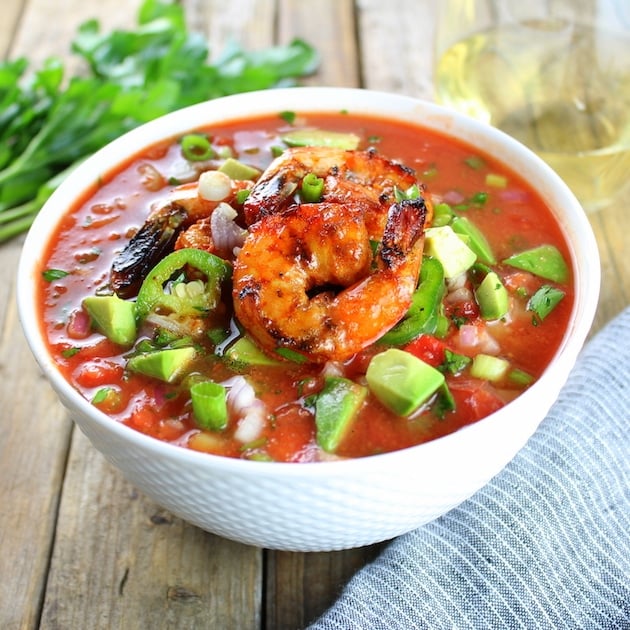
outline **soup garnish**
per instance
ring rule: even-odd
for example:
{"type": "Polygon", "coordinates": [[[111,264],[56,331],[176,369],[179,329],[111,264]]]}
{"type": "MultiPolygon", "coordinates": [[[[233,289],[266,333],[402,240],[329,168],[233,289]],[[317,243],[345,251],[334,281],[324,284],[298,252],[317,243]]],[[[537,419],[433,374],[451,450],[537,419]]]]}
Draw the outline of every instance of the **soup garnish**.
{"type": "Polygon", "coordinates": [[[365,456],[404,448],[446,435],[501,408],[539,378],[562,340],[574,299],[568,249],[560,228],[534,188],[509,169],[473,147],[412,124],[359,115],[284,113],[197,130],[141,151],[90,189],[64,217],[42,263],[41,310],[50,350],[68,381],[110,417],[158,439],[208,453],[265,461],[300,462],[365,456]]]}

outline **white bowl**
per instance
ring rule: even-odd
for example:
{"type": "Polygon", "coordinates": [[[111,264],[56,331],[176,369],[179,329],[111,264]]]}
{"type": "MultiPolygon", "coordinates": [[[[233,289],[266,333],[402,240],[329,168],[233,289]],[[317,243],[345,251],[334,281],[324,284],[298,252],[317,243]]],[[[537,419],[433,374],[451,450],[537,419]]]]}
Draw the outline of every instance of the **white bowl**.
{"type": "Polygon", "coordinates": [[[47,202],[27,236],[18,271],[18,307],[23,328],[34,357],[73,418],[97,449],[144,493],[176,515],[204,529],[233,540],[262,547],[298,551],[337,550],[375,543],[403,534],[446,513],[483,486],[512,459],[541,422],[563,386],[591,327],[598,298],[600,272],[597,246],[587,217],[569,189],[549,167],[529,150],[501,132],[439,106],[404,96],[354,89],[320,88],[290,88],[231,96],[186,108],[139,127],[104,148],[78,168],[47,202]],[[227,120],[285,110],[335,112],[343,109],[416,123],[479,146],[533,183],[556,215],[570,244],[576,286],[573,313],[561,346],[541,379],[517,399],[485,419],[440,439],[404,450],[370,457],[323,463],[285,464],[233,459],[201,453],[159,441],[108,418],[70,386],[57,369],[48,352],[37,317],[35,282],[38,262],[62,216],[92,180],[122,162],[130,152],[197,127],[227,120]]]}

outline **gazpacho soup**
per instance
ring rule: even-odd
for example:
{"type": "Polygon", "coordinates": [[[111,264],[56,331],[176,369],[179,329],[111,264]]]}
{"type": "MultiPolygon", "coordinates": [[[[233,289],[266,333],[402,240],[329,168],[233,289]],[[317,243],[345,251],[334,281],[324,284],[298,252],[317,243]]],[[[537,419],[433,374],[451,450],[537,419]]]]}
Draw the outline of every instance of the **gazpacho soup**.
{"type": "Polygon", "coordinates": [[[100,411],[140,432],[183,447],[229,457],[279,462],[307,462],[367,456],[409,447],[449,434],[502,408],[539,378],[561,343],[574,301],[569,249],[558,224],[533,186],[478,148],[416,125],[343,111],[336,114],[294,112],[226,122],[147,147],[87,188],[61,221],[41,263],[39,302],[48,347],[64,377],[100,411]]]}

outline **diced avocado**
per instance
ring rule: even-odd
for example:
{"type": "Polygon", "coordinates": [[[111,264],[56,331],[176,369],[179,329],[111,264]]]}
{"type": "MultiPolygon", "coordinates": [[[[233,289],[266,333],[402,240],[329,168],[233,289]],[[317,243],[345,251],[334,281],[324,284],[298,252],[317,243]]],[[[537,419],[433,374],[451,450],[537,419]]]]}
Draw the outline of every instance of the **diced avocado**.
{"type": "Polygon", "coordinates": [[[328,377],[322,390],[316,398],[315,407],[316,439],[319,446],[327,452],[335,452],[357,414],[367,395],[367,388],[350,380],[340,377],[328,377]]]}
{"type": "Polygon", "coordinates": [[[249,337],[240,337],[225,351],[225,356],[229,359],[237,362],[241,362],[250,365],[267,365],[269,366],[282,365],[282,362],[271,357],[263,352],[249,337]]]}
{"type": "Polygon", "coordinates": [[[295,129],[282,135],[281,138],[289,147],[314,146],[321,146],[332,147],[349,150],[354,150],[359,146],[360,138],[356,134],[330,131],[318,129],[295,129]]]}
{"type": "Polygon", "coordinates": [[[260,171],[254,167],[248,165],[229,156],[217,170],[227,175],[234,180],[251,180],[255,179],[260,175],[260,171]]]}
{"type": "Polygon", "coordinates": [[[516,268],[530,272],[540,277],[559,283],[565,282],[568,278],[568,267],[560,251],[554,245],[543,245],[512,255],[502,262],[516,268]]]}
{"type": "Polygon", "coordinates": [[[472,377],[490,381],[499,381],[506,375],[510,365],[508,361],[491,355],[480,353],[474,357],[470,371],[472,377]]]}
{"type": "Polygon", "coordinates": [[[379,401],[398,415],[406,416],[412,413],[432,396],[445,382],[444,374],[410,353],[396,348],[391,348],[374,356],[370,362],[366,373],[366,377],[369,388],[379,401]]]}
{"type": "Polygon", "coordinates": [[[489,271],[475,291],[475,296],[480,309],[481,317],[487,320],[494,320],[502,318],[507,314],[509,306],[509,299],[507,290],[498,275],[493,271],[489,271]]]}
{"type": "Polygon", "coordinates": [[[134,303],[122,299],[115,295],[91,296],[84,298],[83,305],[89,315],[94,326],[111,341],[119,345],[127,347],[133,345],[137,335],[136,315],[134,303]]]}
{"type": "Polygon", "coordinates": [[[473,250],[465,244],[449,225],[429,228],[425,230],[425,253],[428,255],[438,259],[444,268],[444,274],[446,278],[453,278],[468,270],[472,266],[476,260],[477,256],[473,250]]]}
{"type": "Polygon", "coordinates": [[[541,321],[545,319],[555,308],[565,296],[565,292],[549,285],[543,285],[532,295],[527,304],[527,310],[531,311],[537,314],[541,321]]]}
{"type": "Polygon", "coordinates": [[[127,363],[127,368],[132,371],[146,375],[167,382],[171,383],[175,381],[187,371],[196,354],[195,348],[189,346],[188,347],[164,349],[141,354],[131,357],[127,363]]]}
{"type": "Polygon", "coordinates": [[[476,254],[479,260],[487,264],[495,264],[496,260],[491,247],[484,235],[467,217],[454,217],[451,223],[452,230],[459,235],[464,235],[469,237],[467,244],[476,254]]]}

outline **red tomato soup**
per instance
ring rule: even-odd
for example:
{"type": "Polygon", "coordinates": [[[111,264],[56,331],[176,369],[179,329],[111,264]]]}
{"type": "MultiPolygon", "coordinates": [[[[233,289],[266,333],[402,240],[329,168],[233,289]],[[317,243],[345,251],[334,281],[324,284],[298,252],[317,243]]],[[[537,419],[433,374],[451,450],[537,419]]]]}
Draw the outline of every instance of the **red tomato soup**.
{"type": "Polygon", "coordinates": [[[482,151],[420,127],[367,116],[287,113],[238,121],[200,130],[141,151],[85,193],[63,218],[42,260],[39,299],[42,325],[52,356],[71,385],[106,415],[150,436],[188,448],[231,457],[286,462],[301,462],[365,456],[401,449],[446,435],[501,408],[538,379],[561,343],[574,301],[569,249],[559,226],[533,186],[482,151]]]}

